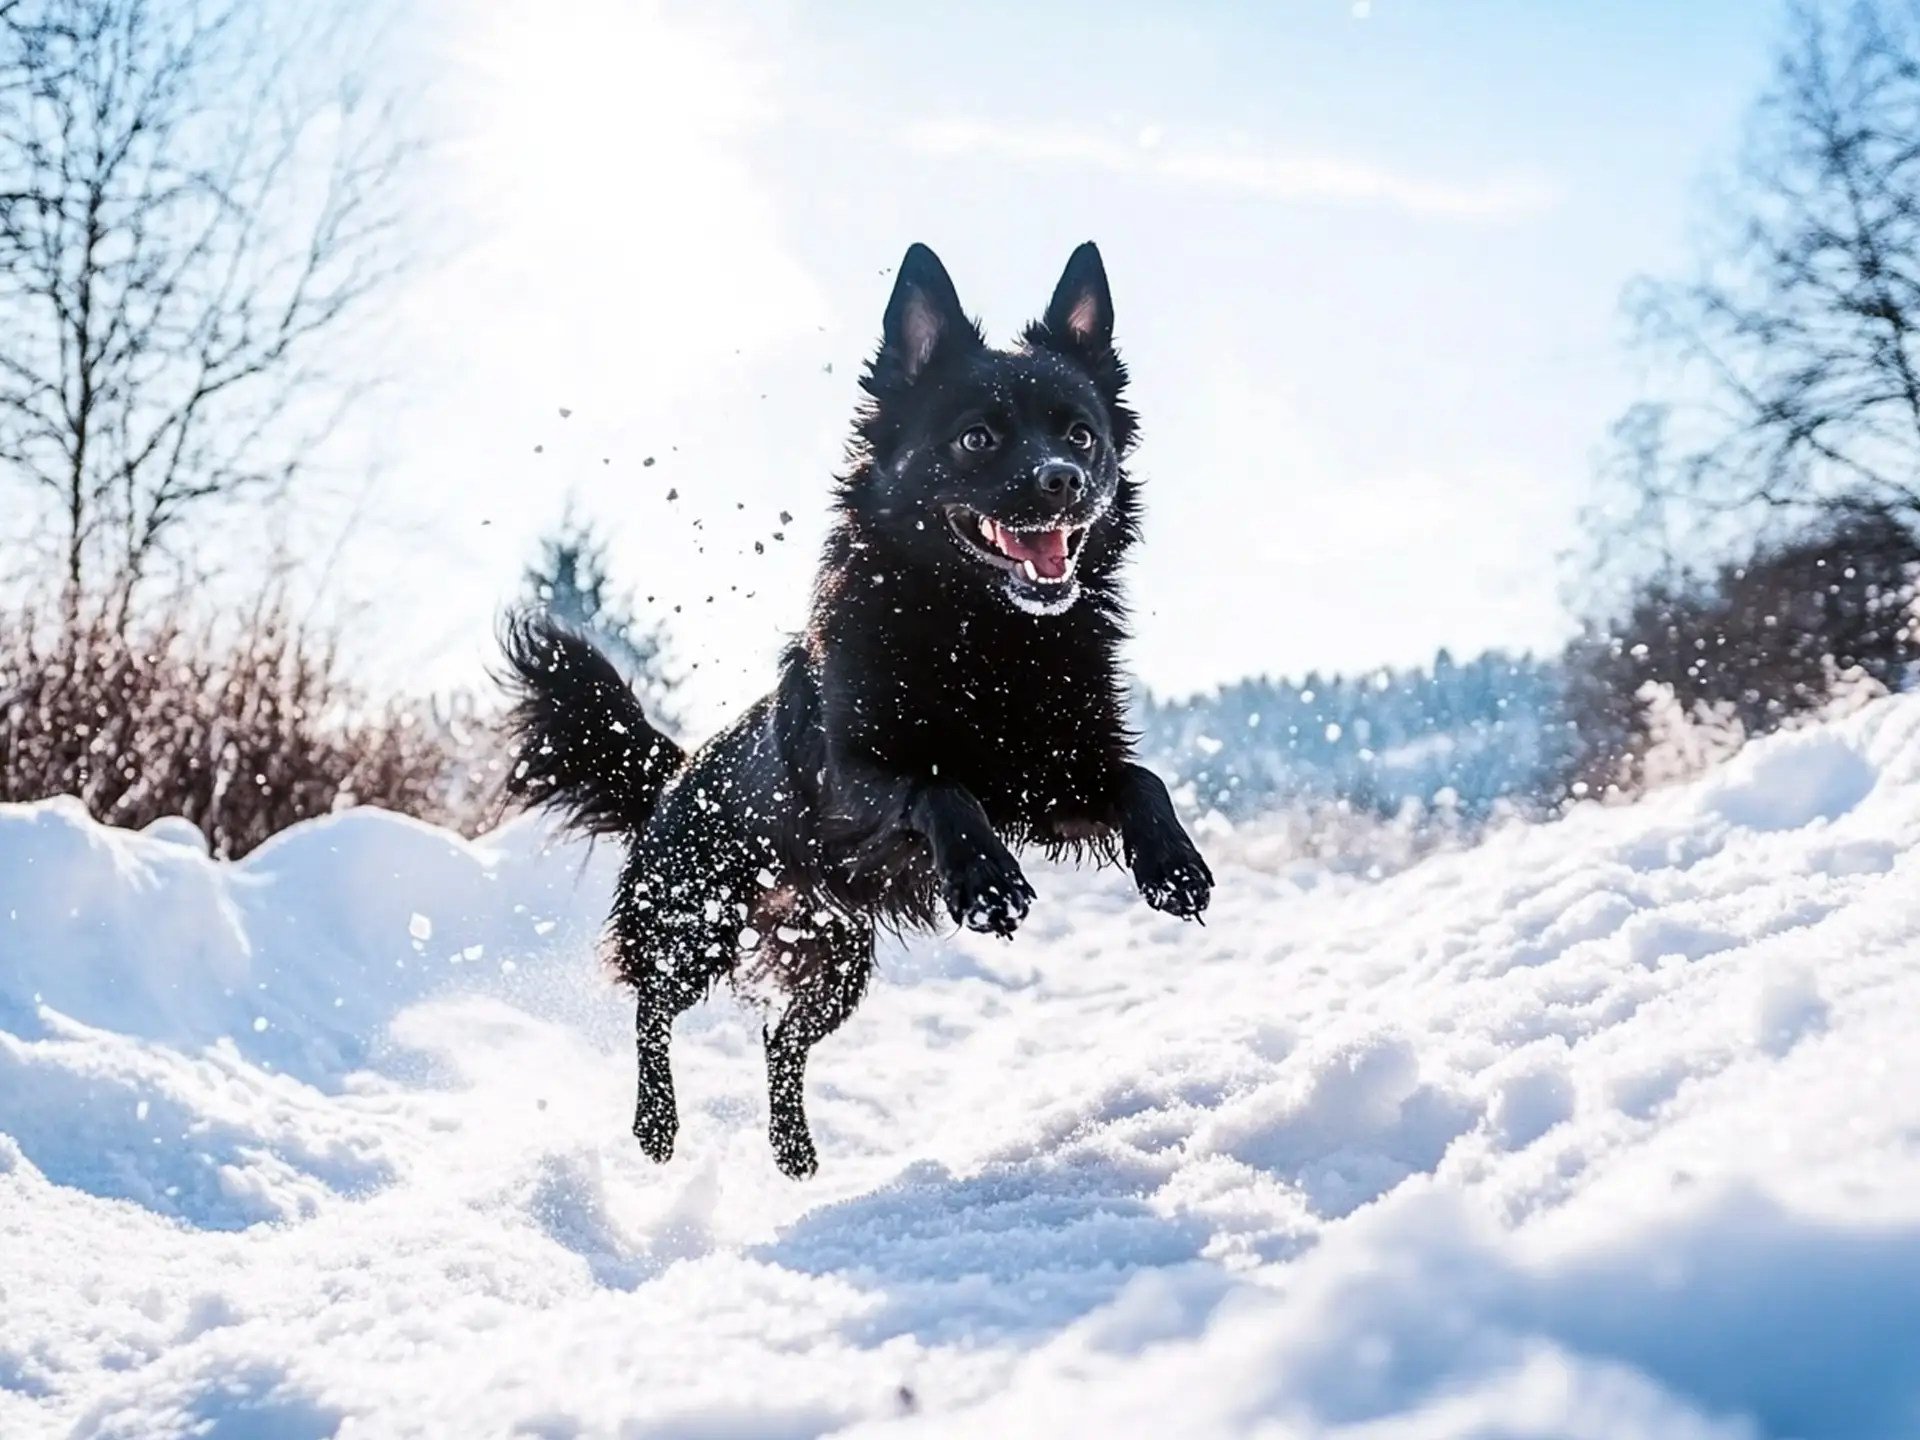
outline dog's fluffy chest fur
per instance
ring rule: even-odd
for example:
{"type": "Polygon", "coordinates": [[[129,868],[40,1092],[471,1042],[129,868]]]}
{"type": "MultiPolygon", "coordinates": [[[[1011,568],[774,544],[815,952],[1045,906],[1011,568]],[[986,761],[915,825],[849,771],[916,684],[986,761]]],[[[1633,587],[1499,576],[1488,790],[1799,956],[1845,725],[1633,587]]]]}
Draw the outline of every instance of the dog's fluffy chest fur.
{"type": "Polygon", "coordinates": [[[1064,806],[1091,804],[1124,742],[1123,703],[1114,660],[1118,628],[1090,603],[1060,616],[1038,619],[1016,613],[990,595],[984,605],[942,591],[937,584],[895,573],[891,585],[861,585],[858,576],[816,620],[808,655],[824,723],[839,743],[899,773],[940,777],[973,791],[997,826],[1037,839],[1047,815],[1064,806]]]}

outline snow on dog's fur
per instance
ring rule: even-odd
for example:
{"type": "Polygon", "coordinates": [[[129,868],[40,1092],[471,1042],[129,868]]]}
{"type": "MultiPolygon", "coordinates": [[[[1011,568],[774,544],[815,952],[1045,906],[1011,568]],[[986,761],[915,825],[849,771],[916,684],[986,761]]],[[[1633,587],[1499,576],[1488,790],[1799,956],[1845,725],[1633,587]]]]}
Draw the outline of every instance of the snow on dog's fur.
{"type": "Polygon", "coordinates": [[[773,1152],[786,1174],[804,1177],[817,1167],[801,1095],[806,1051],[853,1013],[872,970],[876,926],[931,927],[942,909],[973,930],[1011,936],[1035,898],[1009,844],[1111,860],[1122,854],[1150,905],[1192,919],[1206,908],[1213,876],[1177,820],[1163,783],[1133,760],[1117,654],[1125,633],[1118,570],[1137,533],[1137,493],[1123,466],[1134,437],[1104,266],[1090,242],[1073,254],[1044,315],[1011,351],[988,348],[935,254],[918,244],[907,252],[884,318],[806,629],[785,654],[776,688],[690,757],[654,729],[609,662],[584,640],[539,617],[517,617],[505,637],[516,706],[516,793],[565,814],[579,830],[626,836],[630,851],[606,934],[613,964],[638,995],[639,1096],[633,1132],[654,1159],[671,1156],[678,1124],[667,1050],[673,1018],[723,979],[772,982],[788,1001],[767,1035],[773,1152]]]}

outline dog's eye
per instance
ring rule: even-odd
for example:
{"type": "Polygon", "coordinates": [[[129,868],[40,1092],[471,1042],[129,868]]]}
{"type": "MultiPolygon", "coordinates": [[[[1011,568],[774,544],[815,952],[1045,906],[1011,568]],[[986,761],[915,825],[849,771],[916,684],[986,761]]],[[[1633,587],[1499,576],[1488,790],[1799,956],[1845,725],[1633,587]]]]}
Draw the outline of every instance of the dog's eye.
{"type": "Polygon", "coordinates": [[[1092,450],[1095,443],[1095,437],[1089,426],[1082,422],[1075,421],[1067,430],[1068,443],[1077,450],[1084,452],[1092,450]]]}
{"type": "Polygon", "coordinates": [[[960,444],[963,450],[974,453],[981,453],[993,448],[996,441],[992,431],[983,425],[974,425],[967,430],[960,436],[960,444]]]}

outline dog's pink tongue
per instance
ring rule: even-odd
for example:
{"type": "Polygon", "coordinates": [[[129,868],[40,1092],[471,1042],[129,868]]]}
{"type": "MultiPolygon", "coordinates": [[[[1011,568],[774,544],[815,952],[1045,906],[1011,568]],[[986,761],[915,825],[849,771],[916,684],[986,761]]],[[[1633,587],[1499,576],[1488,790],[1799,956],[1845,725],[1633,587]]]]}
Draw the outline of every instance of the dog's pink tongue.
{"type": "Polygon", "coordinates": [[[1062,579],[1068,572],[1068,530],[1055,529],[1017,533],[1003,528],[998,533],[1000,548],[1014,561],[1032,563],[1037,574],[1050,579],[1062,579]]]}

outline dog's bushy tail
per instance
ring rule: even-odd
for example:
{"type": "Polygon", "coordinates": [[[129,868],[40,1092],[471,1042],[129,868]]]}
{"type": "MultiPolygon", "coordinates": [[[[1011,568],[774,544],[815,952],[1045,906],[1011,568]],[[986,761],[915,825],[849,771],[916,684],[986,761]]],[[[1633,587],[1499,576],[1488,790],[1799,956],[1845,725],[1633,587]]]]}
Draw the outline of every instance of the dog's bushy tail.
{"type": "Polygon", "coordinates": [[[500,639],[509,671],[499,678],[515,702],[506,720],[512,751],[506,789],[511,798],[558,812],[571,830],[590,835],[632,834],[645,826],[667,781],[681,768],[685,756],[678,745],[649,722],[637,697],[606,656],[590,642],[543,613],[524,611],[508,616],[500,639]]]}

